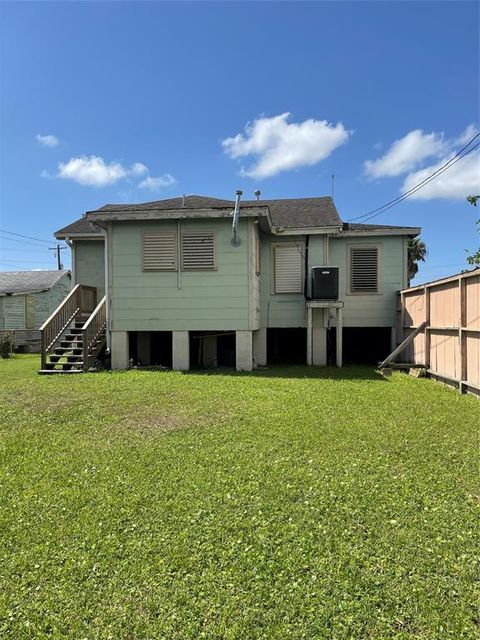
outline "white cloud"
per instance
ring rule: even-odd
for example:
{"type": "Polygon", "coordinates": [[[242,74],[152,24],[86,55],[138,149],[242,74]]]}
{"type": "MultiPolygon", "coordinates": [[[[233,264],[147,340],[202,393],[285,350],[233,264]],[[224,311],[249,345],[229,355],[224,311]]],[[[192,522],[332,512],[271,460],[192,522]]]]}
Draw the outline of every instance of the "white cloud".
{"type": "Polygon", "coordinates": [[[112,184],[125,177],[135,169],[126,169],[121,163],[115,162],[108,164],[100,157],[91,155],[72,158],[67,163],[59,163],[58,168],[58,177],[72,180],[82,185],[101,187],[112,184]]]}
{"type": "MultiPolygon", "coordinates": [[[[171,175],[166,173],[158,177],[150,176],[148,167],[142,163],[136,162],[129,166],[125,166],[119,162],[112,162],[108,163],[100,156],[87,156],[73,157],[67,163],[58,163],[58,171],[55,177],[70,180],[85,186],[103,187],[114,184],[125,178],[130,184],[135,178],[142,179],[136,186],[154,191],[176,183],[176,179],[171,175]]],[[[41,175],[46,178],[54,177],[48,172],[44,170],[41,175]]]]}
{"type": "Polygon", "coordinates": [[[35,138],[39,144],[40,144],[47,147],[55,147],[59,145],[59,141],[57,137],[51,134],[46,135],[36,134],[35,138]]]}
{"type": "Polygon", "coordinates": [[[409,131],[403,138],[397,139],[383,156],[373,161],[369,160],[365,162],[365,171],[370,177],[375,178],[397,176],[416,168],[427,158],[436,157],[441,153],[445,153],[447,146],[442,134],[434,133],[425,134],[421,129],[409,131]]]}
{"type": "Polygon", "coordinates": [[[141,188],[147,189],[151,191],[156,191],[162,188],[170,186],[177,182],[175,178],[171,174],[166,173],[161,176],[157,177],[153,177],[149,175],[145,178],[139,183],[138,187],[141,188]]]}
{"type": "Polygon", "coordinates": [[[82,185],[101,187],[113,184],[126,177],[138,177],[148,173],[148,168],[143,164],[138,162],[133,164],[129,167],[125,167],[121,163],[117,162],[106,163],[102,157],[92,156],[73,157],[67,163],[59,163],[57,177],[72,180],[82,185]]]}
{"type": "MultiPolygon", "coordinates": [[[[440,198],[465,200],[467,195],[480,193],[480,152],[477,150],[460,160],[426,185],[414,193],[410,197],[414,199],[425,200],[440,198]]],[[[407,176],[401,188],[402,193],[407,191],[429,176],[446,163],[453,154],[444,158],[436,164],[426,167],[407,176]]]]}
{"type": "Polygon", "coordinates": [[[131,166],[131,169],[130,174],[133,176],[140,176],[145,174],[148,173],[148,169],[143,163],[137,162],[131,166]]]}
{"type": "MultiPolygon", "coordinates": [[[[375,178],[406,175],[400,193],[408,191],[430,176],[444,165],[478,133],[478,128],[471,123],[458,137],[451,139],[445,138],[443,134],[433,132],[427,135],[421,130],[413,130],[400,139],[395,141],[384,156],[374,161],[367,161],[364,166],[368,174],[375,178]],[[429,165],[425,166],[426,159],[430,161],[429,165]]],[[[451,199],[464,199],[468,194],[480,192],[480,152],[476,150],[454,164],[427,184],[410,196],[415,199],[427,200],[436,198],[451,199]]]]}
{"type": "Polygon", "coordinates": [[[340,122],[335,126],[325,121],[310,119],[300,123],[288,123],[290,113],[286,112],[277,116],[259,118],[245,126],[245,133],[240,133],[221,142],[226,153],[233,159],[252,156],[257,160],[250,168],[242,169],[242,174],[257,179],[273,176],[283,171],[292,170],[304,166],[311,166],[326,158],[338,147],[345,143],[351,134],[340,122]]]}

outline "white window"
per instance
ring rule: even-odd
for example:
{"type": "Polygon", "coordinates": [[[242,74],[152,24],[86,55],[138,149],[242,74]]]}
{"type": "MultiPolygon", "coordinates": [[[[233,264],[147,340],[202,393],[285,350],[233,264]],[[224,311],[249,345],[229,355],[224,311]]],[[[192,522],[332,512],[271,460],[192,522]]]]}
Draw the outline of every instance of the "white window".
{"type": "Polygon", "coordinates": [[[377,293],[379,289],[378,282],[378,273],[379,251],[377,246],[370,245],[368,246],[350,246],[350,293],[377,293]]]}
{"type": "Polygon", "coordinates": [[[175,271],[177,268],[177,237],[174,231],[170,232],[166,231],[164,232],[144,234],[143,239],[143,271],[175,271]]]}
{"type": "Polygon", "coordinates": [[[216,264],[215,235],[213,231],[193,231],[191,232],[183,232],[181,237],[182,247],[182,270],[186,271],[199,270],[216,270],[216,264]]]}
{"type": "Polygon", "coordinates": [[[272,245],[273,255],[274,293],[303,293],[304,287],[304,272],[303,268],[304,258],[304,248],[302,243],[283,243],[272,245]]]}

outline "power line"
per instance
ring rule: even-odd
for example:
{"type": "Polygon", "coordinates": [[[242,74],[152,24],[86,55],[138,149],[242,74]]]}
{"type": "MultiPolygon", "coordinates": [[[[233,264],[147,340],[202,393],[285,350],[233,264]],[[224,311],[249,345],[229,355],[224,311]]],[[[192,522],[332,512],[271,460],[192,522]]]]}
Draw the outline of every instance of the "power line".
{"type": "Polygon", "coordinates": [[[473,147],[461,155],[472,143],[476,139],[480,136],[479,132],[461,149],[443,165],[419,183],[399,196],[383,205],[366,213],[349,220],[349,222],[365,218],[371,219],[379,215],[402,201],[414,193],[447,170],[457,162],[468,155],[480,146],[479,142],[473,147]]]}
{"type": "Polygon", "coordinates": [[[49,249],[47,248],[43,249],[33,250],[29,249],[23,250],[20,248],[14,247],[16,248],[6,247],[2,247],[1,249],[2,253],[4,251],[24,252],[28,252],[28,254],[35,253],[40,253],[45,254],[45,251],[49,249]]]}
{"type": "Polygon", "coordinates": [[[406,195],[396,202],[389,206],[385,206],[382,211],[369,216],[365,218],[364,222],[375,218],[390,209],[397,204],[404,200],[411,195],[412,195],[417,191],[443,173],[472,152],[480,146],[480,142],[463,155],[459,157],[442,171],[436,175],[432,175],[429,179],[426,179],[425,183],[417,186],[417,188],[412,188],[406,195]]]}
{"type": "Polygon", "coordinates": [[[40,261],[34,260],[30,261],[22,260],[14,260],[4,259],[0,261],[3,263],[14,263],[18,264],[22,263],[27,264],[52,264],[48,261],[40,261]]]}
{"type": "MultiPolygon", "coordinates": [[[[16,240],[18,239],[2,236],[0,236],[0,239],[27,245],[43,248],[39,243],[27,242],[29,241],[21,240],[16,240]]],[[[47,250],[49,248],[45,247],[43,247],[47,250]]]]}
{"type": "Polygon", "coordinates": [[[15,232],[11,232],[6,230],[0,229],[0,233],[4,233],[32,240],[36,240],[36,241],[48,244],[50,244],[50,241],[48,241],[34,237],[29,236],[20,234],[15,232]]]}

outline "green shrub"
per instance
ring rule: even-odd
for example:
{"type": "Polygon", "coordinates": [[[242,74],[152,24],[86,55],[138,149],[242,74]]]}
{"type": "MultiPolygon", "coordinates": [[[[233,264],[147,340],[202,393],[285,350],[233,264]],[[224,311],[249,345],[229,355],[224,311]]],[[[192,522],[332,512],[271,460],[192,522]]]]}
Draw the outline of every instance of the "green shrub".
{"type": "Polygon", "coordinates": [[[14,341],[13,332],[9,331],[0,331],[0,358],[7,358],[11,357],[14,345],[14,341]]]}

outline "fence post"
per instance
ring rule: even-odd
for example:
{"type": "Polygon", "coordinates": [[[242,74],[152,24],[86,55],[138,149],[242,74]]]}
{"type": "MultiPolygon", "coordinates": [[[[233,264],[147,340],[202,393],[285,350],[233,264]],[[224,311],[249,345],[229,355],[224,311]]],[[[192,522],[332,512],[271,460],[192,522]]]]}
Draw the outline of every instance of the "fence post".
{"type": "Polygon", "coordinates": [[[466,338],[466,334],[464,330],[466,326],[466,279],[460,276],[459,281],[459,305],[460,309],[459,320],[459,338],[460,360],[460,374],[459,389],[460,393],[464,393],[464,382],[467,381],[467,361],[466,338]]]}
{"type": "Polygon", "coordinates": [[[429,327],[430,323],[430,288],[427,286],[424,287],[425,305],[425,320],[428,322],[425,328],[424,347],[425,352],[424,355],[425,365],[427,369],[430,369],[430,348],[431,336],[429,327]]]}

